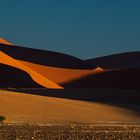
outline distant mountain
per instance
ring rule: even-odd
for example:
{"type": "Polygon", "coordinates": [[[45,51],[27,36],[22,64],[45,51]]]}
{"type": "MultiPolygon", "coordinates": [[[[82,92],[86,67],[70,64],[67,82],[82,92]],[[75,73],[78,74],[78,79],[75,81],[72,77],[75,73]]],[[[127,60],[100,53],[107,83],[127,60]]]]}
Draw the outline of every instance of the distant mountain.
{"type": "Polygon", "coordinates": [[[96,65],[99,66],[104,69],[125,69],[136,68],[140,68],[140,52],[125,52],[127,53],[123,53],[111,55],[97,58],[89,59],[85,61],[92,64],[92,65],[96,65]]]}

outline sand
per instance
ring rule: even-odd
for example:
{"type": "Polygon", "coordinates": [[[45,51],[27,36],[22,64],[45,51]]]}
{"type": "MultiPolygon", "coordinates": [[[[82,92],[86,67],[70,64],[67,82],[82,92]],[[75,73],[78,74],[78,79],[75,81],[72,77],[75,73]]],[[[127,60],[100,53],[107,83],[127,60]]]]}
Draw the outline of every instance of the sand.
{"type": "Polygon", "coordinates": [[[3,44],[9,45],[13,45],[13,44],[9,42],[2,38],[0,38],[0,43],[3,44]]]}
{"type": "Polygon", "coordinates": [[[100,73],[104,70],[98,67],[97,68],[92,70],[78,69],[73,69],[61,68],[46,66],[41,65],[28,62],[19,60],[17,60],[4,53],[0,51],[0,63],[3,64],[19,69],[25,72],[30,75],[33,80],[42,86],[47,88],[56,89],[63,89],[63,86],[60,86],[64,83],[70,82],[75,80],[78,79],[83,78],[81,77],[87,76],[91,74],[100,73]]]}
{"type": "Polygon", "coordinates": [[[83,77],[87,76],[91,74],[95,74],[104,72],[104,70],[99,67],[98,67],[95,69],[90,70],[84,69],[71,69],[63,68],[53,67],[40,65],[24,61],[17,60],[19,61],[19,62],[33,70],[45,77],[51,80],[56,83],[61,85],[61,84],[69,82],[74,80],[79,79],[83,77]]]}
{"type": "Polygon", "coordinates": [[[32,79],[40,85],[47,88],[56,89],[63,89],[63,86],[61,86],[62,84],[76,80],[89,75],[91,74],[95,74],[104,72],[104,70],[99,67],[96,67],[98,68],[91,70],[81,69],[75,69],[61,68],[46,66],[41,65],[28,62],[19,60],[17,60],[2,52],[0,52],[0,63],[3,64],[19,69],[25,72],[30,75],[32,79]]]}
{"type": "Polygon", "coordinates": [[[26,72],[27,73],[31,76],[34,81],[43,86],[47,88],[52,88],[56,89],[54,88],[58,89],[62,89],[64,88],[60,86],[55,83],[47,78],[48,77],[45,77],[35,71],[24,65],[17,60],[0,51],[0,63],[3,64],[8,65],[12,67],[14,67],[26,72]]]}
{"type": "Polygon", "coordinates": [[[138,114],[134,111],[128,109],[115,106],[111,105],[102,104],[102,103],[89,102],[73,100],[68,99],[54,98],[45,96],[41,96],[28,94],[15,92],[5,91],[0,91],[0,115],[3,115],[7,117],[7,118],[6,122],[15,123],[15,122],[22,123],[60,123],[58,122],[65,123],[91,123],[97,121],[110,121],[125,122],[130,121],[128,122],[140,121],[140,115],[138,114]]]}

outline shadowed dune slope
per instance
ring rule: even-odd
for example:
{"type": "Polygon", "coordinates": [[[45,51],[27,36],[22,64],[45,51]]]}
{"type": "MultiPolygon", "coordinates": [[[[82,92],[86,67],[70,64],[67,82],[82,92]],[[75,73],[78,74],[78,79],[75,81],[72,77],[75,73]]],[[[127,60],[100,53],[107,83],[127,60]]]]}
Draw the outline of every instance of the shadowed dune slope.
{"type": "Polygon", "coordinates": [[[8,65],[12,67],[14,67],[22,70],[26,72],[31,76],[34,81],[43,86],[47,88],[59,89],[63,89],[63,88],[52,81],[48,79],[45,77],[44,77],[40,74],[24,65],[15,59],[14,59],[11,57],[7,55],[2,52],[0,52],[0,63],[8,65]]]}
{"type": "Polygon", "coordinates": [[[80,101],[64,99],[53,98],[27,94],[5,91],[0,91],[0,113],[6,116],[7,118],[7,122],[35,123],[91,123],[97,121],[127,121],[129,122],[140,121],[139,113],[135,112],[135,111],[124,108],[99,103],[95,103],[80,101]]]}
{"type": "Polygon", "coordinates": [[[0,88],[39,88],[43,87],[41,86],[32,80],[32,78],[25,72],[21,70],[7,65],[1,64],[0,65],[0,88]]]}
{"type": "Polygon", "coordinates": [[[121,70],[105,71],[102,73],[96,74],[92,74],[81,78],[64,84],[62,85],[66,88],[91,88],[114,89],[140,89],[140,84],[139,86],[140,80],[140,69],[129,69],[127,70],[121,70]]]}
{"type": "Polygon", "coordinates": [[[84,76],[90,75],[91,74],[100,73],[104,71],[100,68],[99,67],[95,69],[91,70],[79,69],[73,69],[59,68],[46,66],[35,64],[28,62],[23,61],[19,61],[19,62],[28,67],[32,69],[43,76],[48,78],[54,82],[60,85],[67,82],[80,78],[84,76]]]}
{"type": "Polygon", "coordinates": [[[127,53],[123,53],[111,55],[97,58],[86,60],[86,62],[88,62],[94,65],[100,66],[101,67],[105,69],[127,69],[136,68],[140,68],[140,52],[125,52],[127,53]]]}
{"type": "Polygon", "coordinates": [[[67,68],[84,69],[91,69],[95,67],[93,66],[91,67],[90,63],[84,61],[72,56],[60,53],[48,51],[36,49],[27,48],[23,47],[16,46],[12,46],[4,44],[0,44],[0,51],[1,51],[16,59],[29,62],[35,63],[37,64],[51,66],[56,67],[67,68]]]}

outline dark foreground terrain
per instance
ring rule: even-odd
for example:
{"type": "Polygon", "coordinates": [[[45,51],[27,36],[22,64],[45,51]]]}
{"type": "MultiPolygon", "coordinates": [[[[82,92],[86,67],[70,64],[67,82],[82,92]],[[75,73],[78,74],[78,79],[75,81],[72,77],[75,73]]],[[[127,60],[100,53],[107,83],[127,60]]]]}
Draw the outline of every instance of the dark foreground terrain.
{"type": "Polygon", "coordinates": [[[94,140],[139,140],[140,138],[140,124],[138,123],[103,123],[99,122],[101,123],[87,124],[89,125],[81,124],[64,124],[66,125],[58,124],[48,124],[44,125],[40,124],[35,125],[27,124],[1,124],[0,127],[0,140],[33,140],[31,139],[38,140],[94,140]]]}

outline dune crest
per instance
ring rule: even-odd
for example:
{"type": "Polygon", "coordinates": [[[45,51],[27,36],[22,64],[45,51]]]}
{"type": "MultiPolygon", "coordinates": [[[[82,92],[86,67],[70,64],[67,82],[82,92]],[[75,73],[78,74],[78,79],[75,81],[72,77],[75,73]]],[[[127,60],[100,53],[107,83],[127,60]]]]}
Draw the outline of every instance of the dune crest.
{"type": "Polygon", "coordinates": [[[100,67],[98,67],[94,70],[99,71],[105,71],[100,67]]]}
{"type": "Polygon", "coordinates": [[[9,45],[13,45],[13,44],[9,42],[2,38],[0,38],[0,43],[3,44],[9,45]]]}

